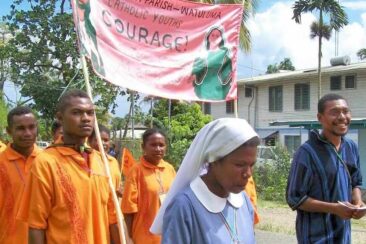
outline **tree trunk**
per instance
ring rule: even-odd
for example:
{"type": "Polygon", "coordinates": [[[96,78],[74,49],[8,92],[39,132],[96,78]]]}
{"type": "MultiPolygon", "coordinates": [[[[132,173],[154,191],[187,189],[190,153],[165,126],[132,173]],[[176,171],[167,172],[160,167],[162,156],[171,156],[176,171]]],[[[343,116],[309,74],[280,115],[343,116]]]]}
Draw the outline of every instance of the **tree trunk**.
{"type": "Polygon", "coordinates": [[[123,135],[123,139],[126,138],[128,129],[128,127],[130,120],[132,112],[132,108],[133,104],[131,101],[130,105],[129,112],[127,116],[125,126],[123,135]]]}
{"type": "Polygon", "coordinates": [[[321,80],[321,67],[322,49],[322,42],[323,32],[322,34],[323,21],[322,10],[320,10],[319,25],[320,29],[319,33],[318,46],[318,99],[319,101],[322,95],[321,80]]]}

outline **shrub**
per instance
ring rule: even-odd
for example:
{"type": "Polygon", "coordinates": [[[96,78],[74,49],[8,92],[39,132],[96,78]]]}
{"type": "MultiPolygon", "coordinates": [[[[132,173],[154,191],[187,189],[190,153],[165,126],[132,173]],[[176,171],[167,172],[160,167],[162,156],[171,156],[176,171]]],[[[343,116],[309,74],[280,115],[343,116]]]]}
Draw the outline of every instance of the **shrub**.
{"type": "Polygon", "coordinates": [[[271,200],[285,202],[285,193],[287,184],[287,180],[290,168],[291,163],[291,159],[289,154],[285,147],[277,146],[274,149],[275,158],[274,160],[263,162],[265,163],[261,165],[255,166],[254,173],[254,179],[256,183],[258,195],[261,198],[265,200],[271,200]]]}

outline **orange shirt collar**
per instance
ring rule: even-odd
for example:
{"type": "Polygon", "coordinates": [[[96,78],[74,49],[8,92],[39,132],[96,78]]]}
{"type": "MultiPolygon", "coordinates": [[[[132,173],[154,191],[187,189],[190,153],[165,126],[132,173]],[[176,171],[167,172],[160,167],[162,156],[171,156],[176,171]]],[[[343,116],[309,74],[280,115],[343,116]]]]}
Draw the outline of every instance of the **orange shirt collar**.
{"type": "Polygon", "coordinates": [[[144,167],[150,168],[152,169],[161,168],[165,168],[165,162],[162,158],[157,165],[155,165],[149,162],[142,156],[140,159],[140,161],[144,167]]]}
{"type": "MultiPolygon", "coordinates": [[[[11,146],[11,144],[10,142],[4,152],[9,160],[16,160],[21,158],[24,159],[26,158],[18,152],[14,150],[11,146]]],[[[42,150],[35,144],[34,144],[32,153],[31,154],[29,157],[36,157],[36,155],[42,150]]]]}

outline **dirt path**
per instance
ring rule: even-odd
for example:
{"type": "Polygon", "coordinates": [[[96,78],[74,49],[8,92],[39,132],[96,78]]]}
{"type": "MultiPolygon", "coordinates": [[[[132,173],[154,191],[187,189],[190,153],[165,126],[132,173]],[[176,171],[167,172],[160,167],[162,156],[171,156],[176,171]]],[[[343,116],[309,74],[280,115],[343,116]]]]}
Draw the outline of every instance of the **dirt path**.
{"type": "MultiPolygon", "coordinates": [[[[270,243],[277,244],[289,244],[296,243],[295,230],[295,223],[296,213],[289,208],[285,207],[272,207],[265,207],[260,204],[259,209],[261,219],[260,223],[256,227],[256,236],[257,244],[266,244],[270,243]]],[[[362,220],[352,220],[352,244],[366,244],[366,216],[362,220]]]]}

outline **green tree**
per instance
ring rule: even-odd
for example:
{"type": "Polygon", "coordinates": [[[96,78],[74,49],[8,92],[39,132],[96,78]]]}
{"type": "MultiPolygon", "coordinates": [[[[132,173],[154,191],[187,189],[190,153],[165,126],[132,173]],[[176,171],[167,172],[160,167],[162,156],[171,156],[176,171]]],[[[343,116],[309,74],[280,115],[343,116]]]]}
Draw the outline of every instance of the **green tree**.
{"type": "Polygon", "coordinates": [[[6,133],[7,119],[8,109],[7,105],[4,100],[4,99],[0,97],[0,138],[4,143],[4,138],[7,136],[6,133]]]}
{"type": "Polygon", "coordinates": [[[6,24],[4,23],[0,23],[0,92],[3,92],[4,86],[5,81],[8,79],[9,73],[9,61],[10,55],[8,42],[10,33],[6,24]]]}
{"type": "MultiPolygon", "coordinates": [[[[33,108],[42,114],[42,117],[49,121],[46,123],[47,127],[54,116],[55,112],[55,106],[59,97],[66,88],[77,88],[84,89],[84,78],[80,68],[79,56],[78,49],[69,0],[14,0],[12,5],[10,14],[5,19],[13,37],[9,42],[9,52],[11,67],[11,80],[16,84],[20,85],[20,91],[22,96],[30,98],[33,108]],[[26,2],[29,3],[29,10],[23,10],[20,6],[26,2]]],[[[112,111],[117,106],[114,103],[115,97],[119,94],[124,94],[124,91],[95,76],[89,64],[89,71],[91,83],[95,97],[95,102],[99,109],[103,107],[105,114],[112,105],[112,111]]]]}
{"type": "Polygon", "coordinates": [[[278,73],[279,71],[279,69],[277,63],[273,64],[271,64],[267,66],[267,69],[266,74],[278,73]]]}
{"type": "Polygon", "coordinates": [[[295,67],[294,67],[290,58],[284,58],[284,60],[280,62],[279,66],[279,70],[291,70],[291,71],[295,70],[295,67]]]}
{"type": "Polygon", "coordinates": [[[357,53],[357,56],[362,60],[366,59],[366,48],[364,48],[360,49],[357,53]]]}
{"type": "Polygon", "coordinates": [[[321,69],[322,47],[322,39],[325,33],[324,34],[325,25],[324,18],[328,16],[330,20],[329,26],[330,30],[334,30],[338,31],[340,29],[344,26],[348,24],[348,19],[346,14],[343,8],[337,0],[299,0],[294,3],[293,8],[293,18],[296,23],[301,23],[301,15],[308,12],[318,12],[318,34],[317,32],[318,40],[318,98],[319,100],[322,94],[321,89],[321,69]]]}
{"type": "Polygon", "coordinates": [[[122,129],[124,128],[125,122],[124,118],[118,117],[113,117],[111,120],[111,127],[112,135],[113,133],[112,139],[116,140],[117,138],[117,134],[119,134],[119,138],[117,139],[121,140],[122,138],[122,129]]]}
{"type": "Polygon", "coordinates": [[[267,69],[266,74],[277,73],[281,70],[295,70],[295,67],[294,67],[290,58],[284,58],[284,60],[279,63],[281,64],[277,65],[277,63],[273,64],[267,66],[267,69]]]}
{"type": "Polygon", "coordinates": [[[211,116],[203,114],[200,106],[196,103],[189,103],[174,101],[172,101],[171,110],[171,114],[169,117],[168,110],[169,102],[165,99],[160,99],[155,103],[154,110],[154,118],[153,122],[155,126],[167,131],[167,135],[169,140],[168,150],[166,159],[177,168],[180,164],[193,139],[201,128],[206,124],[212,120],[211,116]]]}

